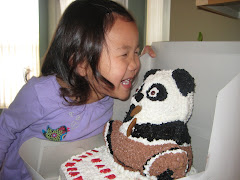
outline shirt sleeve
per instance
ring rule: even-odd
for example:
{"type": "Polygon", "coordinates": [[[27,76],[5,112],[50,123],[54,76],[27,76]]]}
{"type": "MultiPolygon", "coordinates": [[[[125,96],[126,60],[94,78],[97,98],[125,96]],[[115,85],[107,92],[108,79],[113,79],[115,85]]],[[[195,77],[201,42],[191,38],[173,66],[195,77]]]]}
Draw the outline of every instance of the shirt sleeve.
{"type": "Polygon", "coordinates": [[[30,125],[38,120],[42,117],[42,112],[43,110],[38,100],[38,98],[35,90],[31,83],[27,83],[19,92],[15,99],[9,107],[8,109],[4,109],[0,117],[0,166],[1,166],[5,157],[5,155],[13,141],[17,138],[17,133],[21,133],[24,129],[29,127],[30,125]]]}

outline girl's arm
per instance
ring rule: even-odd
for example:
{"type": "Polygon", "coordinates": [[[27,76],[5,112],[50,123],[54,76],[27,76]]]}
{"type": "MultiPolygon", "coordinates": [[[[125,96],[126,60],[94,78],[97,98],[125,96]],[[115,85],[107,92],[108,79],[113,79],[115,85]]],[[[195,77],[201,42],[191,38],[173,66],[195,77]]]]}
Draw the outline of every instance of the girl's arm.
{"type": "Polygon", "coordinates": [[[34,88],[25,85],[19,92],[17,96],[8,109],[3,110],[0,117],[0,166],[1,166],[7,152],[8,152],[9,148],[17,138],[23,139],[25,137],[20,137],[22,131],[30,127],[31,125],[32,124],[40,119],[42,115],[42,108],[43,107],[39,106],[38,99],[35,93],[34,88]]]}

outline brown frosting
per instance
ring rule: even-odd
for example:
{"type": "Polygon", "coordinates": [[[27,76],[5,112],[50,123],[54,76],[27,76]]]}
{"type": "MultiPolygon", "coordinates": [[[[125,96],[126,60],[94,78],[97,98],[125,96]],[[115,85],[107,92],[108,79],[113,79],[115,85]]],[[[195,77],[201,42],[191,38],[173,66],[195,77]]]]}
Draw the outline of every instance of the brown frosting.
{"type": "Polygon", "coordinates": [[[112,125],[111,141],[112,149],[115,161],[122,165],[126,169],[134,171],[139,171],[143,176],[144,166],[148,160],[154,157],[154,156],[175,148],[179,148],[184,150],[187,152],[177,153],[167,153],[156,158],[152,164],[150,168],[149,173],[151,176],[155,176],[159,175],[168,169],[172,170],[174,172],[171,178],[180,178],[186,175],[185,169],[186,170],[188,162],[188,157],[190,157],[189,164],[190,166],[192,162],[192,157],[191,146],[187,147],[181,147],[176,144],[169,143],[161,145],[144,145],[143,143],[132,140],[119,131],[120,126],[122,125],[122,121],[114,121],[112,125]]]}

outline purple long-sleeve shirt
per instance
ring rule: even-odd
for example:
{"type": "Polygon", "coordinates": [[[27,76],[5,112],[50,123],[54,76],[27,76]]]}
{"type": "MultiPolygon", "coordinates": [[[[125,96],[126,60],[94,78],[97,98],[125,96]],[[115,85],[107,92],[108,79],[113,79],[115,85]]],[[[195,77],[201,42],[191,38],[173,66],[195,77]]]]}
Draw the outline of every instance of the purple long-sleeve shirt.
{"type": "Polygon", "coordinates": [[[5,109],[0,116],[0,166],[3,165],[0,175],[0,180],[29,180],[31,178],[26,169],[23,162],[18,153],[20,146],[29,139],[35,137],[42,139],[48,139],[54,141],[73,141],[87,138],[101,133],[106,122],[112,118],[113,99],[107,96],[99,101],[89,104],[78,106],[68,106],[65,100],[59,96],[59,89],[60,87],[56,80],[56,76],[47,76],[38,78],[34,77],[27,82],[19,92],[17,96],[8,109],[5,109]]]}

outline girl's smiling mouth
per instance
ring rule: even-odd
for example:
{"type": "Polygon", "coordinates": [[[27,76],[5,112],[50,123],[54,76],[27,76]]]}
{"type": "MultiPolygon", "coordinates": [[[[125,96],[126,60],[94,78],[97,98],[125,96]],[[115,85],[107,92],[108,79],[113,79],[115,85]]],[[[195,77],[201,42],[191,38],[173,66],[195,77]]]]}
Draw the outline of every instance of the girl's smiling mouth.
{"type": "Polygon", "coordinates": [[[124,87],[128,89],[132,87],[132,78],[127,78],[129,79],[122,80],[121,83],[123,86],[124,87]]]}

